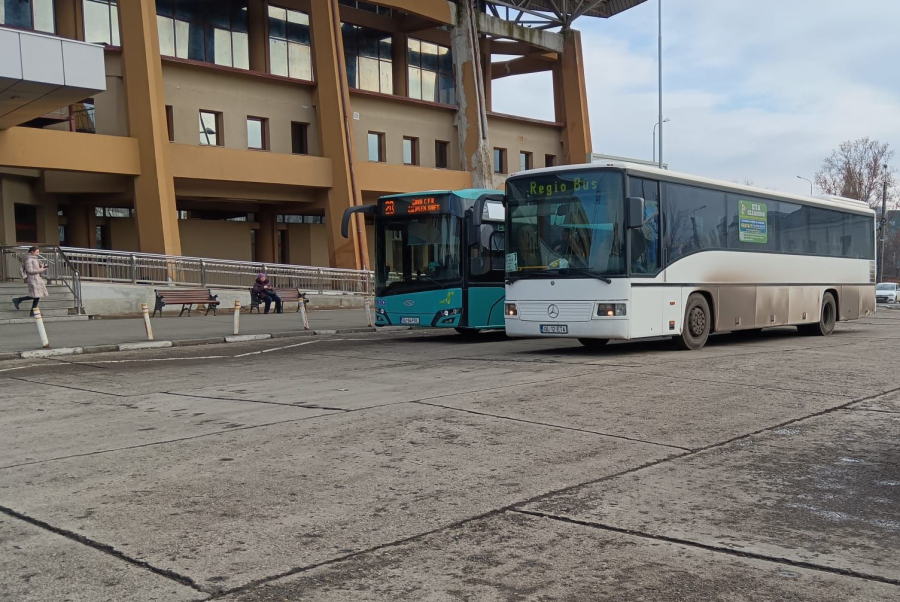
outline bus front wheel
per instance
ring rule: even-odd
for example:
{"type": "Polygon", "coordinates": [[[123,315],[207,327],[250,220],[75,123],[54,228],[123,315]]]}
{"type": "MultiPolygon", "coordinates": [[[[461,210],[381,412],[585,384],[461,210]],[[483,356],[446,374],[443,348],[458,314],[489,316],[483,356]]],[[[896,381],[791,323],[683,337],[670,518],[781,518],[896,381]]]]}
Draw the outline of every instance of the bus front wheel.
{"type": "Polygon", "coordinates": [[[701,348],[706,344],[711,328],[711,314],[708,302],[702,294],[694,293],[689,296],[685,313],[684,322],[681,335],[674,337],[676,345],[682,350],[696,350],[701,348]]]}
{"type": "Polygon", "coordinates": [[[587,348],[592,350],[599,349],[603,347],[608,343],[609,339],[582,338],[579,338],[578,340],[580,344],[587,348]]]}
{"type": "Polygon", "coordinates": [[[823,297],[819,323],[798,326],[798,330],[802,335],[817,336],[827,336],[833,333],[837,319],[836,303],[834,297],[831,292],[826,292],[823,297]]]}

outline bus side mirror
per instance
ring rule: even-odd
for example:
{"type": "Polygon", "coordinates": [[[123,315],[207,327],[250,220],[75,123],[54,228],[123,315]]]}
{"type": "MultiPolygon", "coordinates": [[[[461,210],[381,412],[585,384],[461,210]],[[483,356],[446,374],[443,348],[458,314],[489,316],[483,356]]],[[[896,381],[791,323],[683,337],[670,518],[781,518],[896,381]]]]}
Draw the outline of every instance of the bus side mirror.
{"type": "Polygon", "coordinates": [[[628,197],[626,200],[626,225],[628,229],[633,229],[642,227],[644,223],[644,208],[645,200],[641,197],[628,197]]]}
{"type": "Polygon", "coordinates": [[[472,226],[476,228],[480,227],[482,223],[485,206],[488,201],[493,201],[504,202],[505,198],[504,196],[499,194],[495,195],[485,194],[478,198],[475,202],[471,210],[472,211],[471,222],[472,226]]]}
{"type": "Polygon", "coordinates": [[[349,238],[349,225],[351,217],[354,213],[361,213],[364,215],[374,216],[377,208],[377,205],[363,205],[361,206],[353,207],[346,209],[343,215],[341,226],[341,233],[344,238],[349,238]]]}

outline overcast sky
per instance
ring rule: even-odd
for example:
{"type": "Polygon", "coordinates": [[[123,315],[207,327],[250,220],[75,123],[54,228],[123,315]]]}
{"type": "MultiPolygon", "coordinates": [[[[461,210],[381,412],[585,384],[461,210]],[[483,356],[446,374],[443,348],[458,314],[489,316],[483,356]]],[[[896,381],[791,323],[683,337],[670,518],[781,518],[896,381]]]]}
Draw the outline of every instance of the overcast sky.
{"type": "MultiPolygon", "coordinates": [[[[757,185],[797,193],[809,193],[809,185],[795,177],[799,174],[811,179],[825,157],[844,140],[868,136],[890,143],[900,157],[900,0],[753,0],[663,0],[663,84],[665,124],[664,159],[671,169],[728,180],[750,179],[757,185]]],[[[651,159],[653,126],[657,119],[657,0],[651,0],[608,20],[583,18],[575,24],[582,32],[594,152],[651,159]]],[[[549,73],[499,79],[494,85],[494,110],[552,120],[553,115],[549,73]]]]}

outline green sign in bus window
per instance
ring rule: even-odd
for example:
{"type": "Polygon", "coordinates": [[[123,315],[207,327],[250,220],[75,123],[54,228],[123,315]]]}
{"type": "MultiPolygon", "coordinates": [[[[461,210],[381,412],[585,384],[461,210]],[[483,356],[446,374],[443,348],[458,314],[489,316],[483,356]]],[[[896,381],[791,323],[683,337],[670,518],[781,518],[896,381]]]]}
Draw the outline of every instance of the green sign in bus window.
{"type": "Polygon", "coordinates": [[[764,203],[745,200],[739,200],[739,242],[766,244],[768,242],[767,219],[767,205],[764,203]]]}

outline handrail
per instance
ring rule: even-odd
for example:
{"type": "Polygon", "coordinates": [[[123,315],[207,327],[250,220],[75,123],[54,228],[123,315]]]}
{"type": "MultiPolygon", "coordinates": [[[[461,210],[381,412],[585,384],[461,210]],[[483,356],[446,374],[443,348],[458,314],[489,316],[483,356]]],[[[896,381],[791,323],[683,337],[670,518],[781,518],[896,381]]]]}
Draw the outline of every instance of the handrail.
{"type": "Polygon", "coordinates": [[[134,284],[200,286],[210,288],[250,288],[259,272],[265,272],[275,286],[301,289],[308,292],[337,293],[344,295],[370,295],[374,288],[372,271],[242,261],[119,251],[86,249],[69,247],[57,247],[60,257],[72,274],[73,292],[81,300],[80,282],[112,282],[134,284]]]}
{"type": "MultiPolygon", "coordinates": [[[[73,295],[74,309],[78,315],[83,314],[82,293],[80,275],[76,267],[65,254],[61,247],[54,245],[32,245],[38,248],[42,257],[48,260],[48,283],[61,282],[66,286],[73,295]]],[[[0,280],[11,280],[18,279],[20,275],[9,267],[13,258],[18,264],[25,261],[20,257],[26,254],[30,246],[21,246],[0,245],[0,280]]]]}

